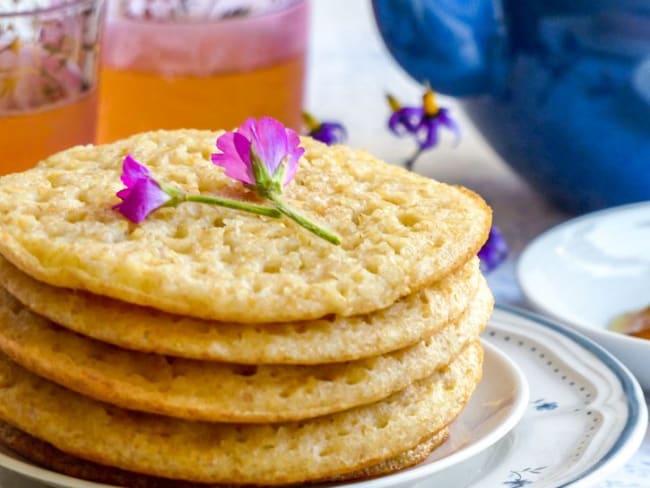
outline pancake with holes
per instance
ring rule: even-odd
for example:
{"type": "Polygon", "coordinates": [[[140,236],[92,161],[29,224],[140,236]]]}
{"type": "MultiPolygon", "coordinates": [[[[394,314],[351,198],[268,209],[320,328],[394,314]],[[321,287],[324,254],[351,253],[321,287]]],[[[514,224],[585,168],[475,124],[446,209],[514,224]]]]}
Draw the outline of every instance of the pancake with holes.
{"type": "Polygon", "coordinates": [[[253,425],[197,422],[129,411],[80,395],[33,374],[4,357],[0,358],[0,419],[66,453],[97,463],[158,477],[205,483],[276,485],[299,483],[330,478],[360,470],[396,456],[416,446],[447,426],[460,413],[481,377],[482,349],[477,342],[469,345],[444,369],[379,402],[302,422],[253,425]]]}
{"type": "Polygon", "coordinates": [[[0,284],[30,309],[69,329],[92,338],[124,348],[179,357],[246,364],[320,364],[353,360],[388,353],[414,344],[434,334],[445,326],[456,322],[467,307],[476,293],[480,278],[478,260],[474,258],[446,278],[381,310],[367,315],[347,317],[335,316],[317,320],[287,323],[250,325],[209,321],[169,314],[84,292],[55,287],[35,280],[0,257],[0,284]]]}
{"type": "Polygon", "coordinates": [[[31,371],[87,396],[126,408],[190,419],[218,422],[275,422],[305,419],[336,412],[378,401],[433,373],[453,360],[468,343],[476,341],[491,315],[493,300],[485,281],[482,277],[479,290],[468,309],[456,324],[450,324],[423,341],[392,353],[349,362],[309,366],[264,365],[250,366],[182,359],[123,350],[70,332],[33,313],[4,291],[0,291],[0,349],[13,360],[31,371]]]}
{"type": "Polygon", "coordinates": [[[219,133],[193,130],[146,132],[108,145],[74,147],[43,160],[34,169],[0,178],[0,253],[27,274],[50,285],[78,289],[177,314],[213,320],[249,323],[286,322],[319,318],[329,314],[348,316],[369,313],[392,305],[395,301],[449,275],[475,255],[486,239],[491,223],[491,211],[480,197],[463,188],[446,185],[383,162],[364,152],[341,146],[328,146],[308,138],[301,139],[305,152],[294,180],[285,189],[284,198],[305,216],[345,238],[337,247],[310,233],[288,219],[278,219],[197,203],[185,203],[175,208],[161,208],[136,226],[112,208],[119,200],[121,162],[128,152],[149,168],[155,177],[186,192],[226,196],[249,201],[257,199],[253,192],[225,174],[209,160],[219,133]]]}
{"type": "MultiPolygon", "coordinates": [[[[0,421],[0,443],[22,456],[42,466],[76,478],[101,483],[132,488],[206,488],[206,484],[198,484],[149,476],[105,466],[78,458],[61,451],[53,446],[0,421]]],[[[441,445],[448,438],[448,429],[444,428],[414,448],[382,462],[363,469],[329,479],[319,480],[323,482],[336,482],[374,478],[396,472],[424,461],[432,451],[441,445]]],[[[224,488],[229,485],[212,485],[213,488],[224,488]]]]}

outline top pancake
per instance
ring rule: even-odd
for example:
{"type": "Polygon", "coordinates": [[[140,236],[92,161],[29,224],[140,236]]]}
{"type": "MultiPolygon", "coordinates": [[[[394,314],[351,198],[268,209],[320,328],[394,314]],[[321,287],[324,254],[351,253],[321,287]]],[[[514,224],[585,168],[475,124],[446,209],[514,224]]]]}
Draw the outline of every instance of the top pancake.
{"type": "Polygon", "coordinates": [[[183,130],[144,133],[110,145],[75,147],[43,161],[34,169],[0,178],[0,252],[30,276],[55,286],[76,288],[173,313],[215,320],[253,323],[312,319],[329,314],[349,316],[385,308],[400,298],[442,278],[470,259],[484,242],[491,223],[491,211],[480,198],[465,189],[449,186],[386,164],[364,152],[340,146],[329,147],[310,139],[302,139],[306,152],[294,181],[286,187],[285,199],[299,211],[342,236],[342,246],[333,246],[286,219],[272,219],[233,210],[194,203],[158,210],[137,226],[111,208],[119,201],[121,162],[127,152],[149,167],[155,177],[189,192],[224,195],[242,199],[255,198],[242,184],[226,177],[210,160],[218,132],[183,130]]]}

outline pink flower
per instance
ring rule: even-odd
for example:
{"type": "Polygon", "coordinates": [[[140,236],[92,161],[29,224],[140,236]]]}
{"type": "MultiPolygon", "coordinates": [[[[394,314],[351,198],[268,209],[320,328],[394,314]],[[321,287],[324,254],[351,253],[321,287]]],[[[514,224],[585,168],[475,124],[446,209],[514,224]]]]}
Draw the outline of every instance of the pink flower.
{"type": "Polygon", "coordinates": [[[220,206],[274,218],[278,218],[282,215],[278,210],[249,202],[211,195],[189,194],[174,186],[157,180],[152,176],[147,168],[136,161],[130,154],[124,158],[121,181],[127,186],[115,194],[123,201],[113,207],[125,217],[135,223],[139,223],[145,220],[149,214],[162,207],[175,207],[184,202],[195,202],[220,206]]]}
{"type": "Polygon", "coordinates": [[[314,234],[336,245],[340,245],[340,238],[334,233],[318,225],[294,210],[282,199],[283,188],[294,178],[300,157],[304,154],[304,148],[300,147],[300,140],[297,133],[271,117],[263,117],[258,120],[249,117],[236,131],[225,133],[217,139],[216,144],[221,153],[212,154],[212,160],[214,164],[223,168],[226,175],[246,185],[257,192],[259,196],[267,199],[279,212],[314,234]]]}
{"type": "Polygon", "coordinates": [[[247,185],[254,186],[260,194],[264,195],[270,191],[280,192],[293,178],[297,170],[299,158],[304,154],[304,148],[300,147],[300,140],[297,133],[271,117],[263,117],[258,120],[251,118],[247,120],[235,131],[226,133],[218,138],[216,144],[221,153],[212,154],[212,160],[214,164],[223,168],[226,175],[247,185]]]}
{"type": "Polygon", "coordinates": [[[123,201],[112,208],[117,210],[125,217],[135,223],[139,223],[145,220],[150,213],[163,206],[170,203],[175,199],[173,195],[165,191],[161,186],[151,175],[148,169],[136,161],[131,155],[127,155],[124,159],[121,181],[127,186],[116,194],[123,201]]]}

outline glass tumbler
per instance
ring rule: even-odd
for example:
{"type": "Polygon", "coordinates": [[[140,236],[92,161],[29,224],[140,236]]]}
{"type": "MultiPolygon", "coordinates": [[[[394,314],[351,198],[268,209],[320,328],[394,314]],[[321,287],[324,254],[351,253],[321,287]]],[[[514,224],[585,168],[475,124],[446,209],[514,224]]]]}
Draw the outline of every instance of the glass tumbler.
{"type": "Polygon", "coordinates": [[[157,129],[197,128],[208,129],[232,128],[250,116],[269,115],[296,129],[300,128],[307,38],[308,2],[303,0],[113,0],[109,4],[103,53],[99,131],[100,142],[109,142],[138,132],[157,129]]]}
{"type": "Polygon", "coordinates": [[[0,174],[24,170],[50,155],[71,146],[94,142],[97,116],[97,81],[99,54],[98,50],[103,18],[103,0],[14,0],[10,2],[0,2],[0,174]]]}

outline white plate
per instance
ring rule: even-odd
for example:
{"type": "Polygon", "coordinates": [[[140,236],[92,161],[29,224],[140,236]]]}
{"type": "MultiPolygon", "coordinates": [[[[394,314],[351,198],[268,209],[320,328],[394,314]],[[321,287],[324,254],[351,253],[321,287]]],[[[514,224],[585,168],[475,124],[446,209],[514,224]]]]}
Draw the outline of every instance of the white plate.
{"type": "MultiPolygon", "coordinates": [[[[499,350],[485,343],[484,377],[467,407],[454,423],[449,441],[424,463],[417,467],[397,474],[370,481],[341,485],[329,485],[339,487],[346,486],[382,488],[380,487],[408,487],[421,480],[472,457],[496,443],[515,427],[528,407],[529,398],[527,383],[521,371],[499,350]]],[[[62,475],[34,465],[8,450],[0,448],[0,465],[7,470],[0,470],[0,488],[34,488],[43,486],[40,482],[51,486],[67,488],[106,488],[110,485],[89,482],[62,475]]]]}
{"type": "MultiPolygon", "coordinates": [[[[484,336],[487,345],[484,379],[465,411],[452,425],[450,439],[423,464],[397,474],[373,480],[344,485],[355,488],[429,488],[433,486],[465,488],[547,488],[592,486],[625,463],[640,445],[647,425],[647,411],[639,385],[626,368],[602,348],[573,331],[526,312],[497,308],[484,336]],[[525,400],[526,383],[503,355],[495,351],[500,350],[515,362],[529,383],[530,401],[525,400]],[[523,411],[525,415],[513,430],[490,448],[485,449],[513,426],[523,411]]],[[[59,475],[24,462],[15,456],[0,455],[0,465],[47,482],[54,486],[96,488],[102,486],[59,475]]],[[[1,488],[34,488],[43,486],[6,471],[0,471],[1,488]]]]}
{"type": "Polygon", "coordinates": [[[650,304],[650,201],[597,212],[568,221],[547,231],[532,241],[523,253],[518,263],[518,279],[524,294],[533,307],[573,326],[611,351],[632,370],[644,388],[650,389],[650,370],[647,359],[650,355],[650,341],[631,337],[606,330],[612,318],[627,312],[638,310],[650,304]]]}
{"type": "MultiPolygon", "coordinates": [[[[416,478],[415,474],[426,473],[427,464],[377,480],[348,485],[355,488],[431,488],[435,487],[464,488],[532,488],[591,487],[625,464],[640,446],[646,430],[648,415],[641,388],[630,372],[617,360],[597,344],[567,328],[526,312],[498,307],[484,335],[485,342],[498,348],[517,364],[527,378],[530,390],[530,399],[524,416],[517,426],[497,444],[461,463],[448,466],[443,470],[416,478]]],[[[474,433],[452,423],[450,440],[425,461],[435,467],[436,460],[454,450],[457,445],[472,441],[474,433]]],[[[486,377],[492,373],[486,369],[486,377]]]]}

